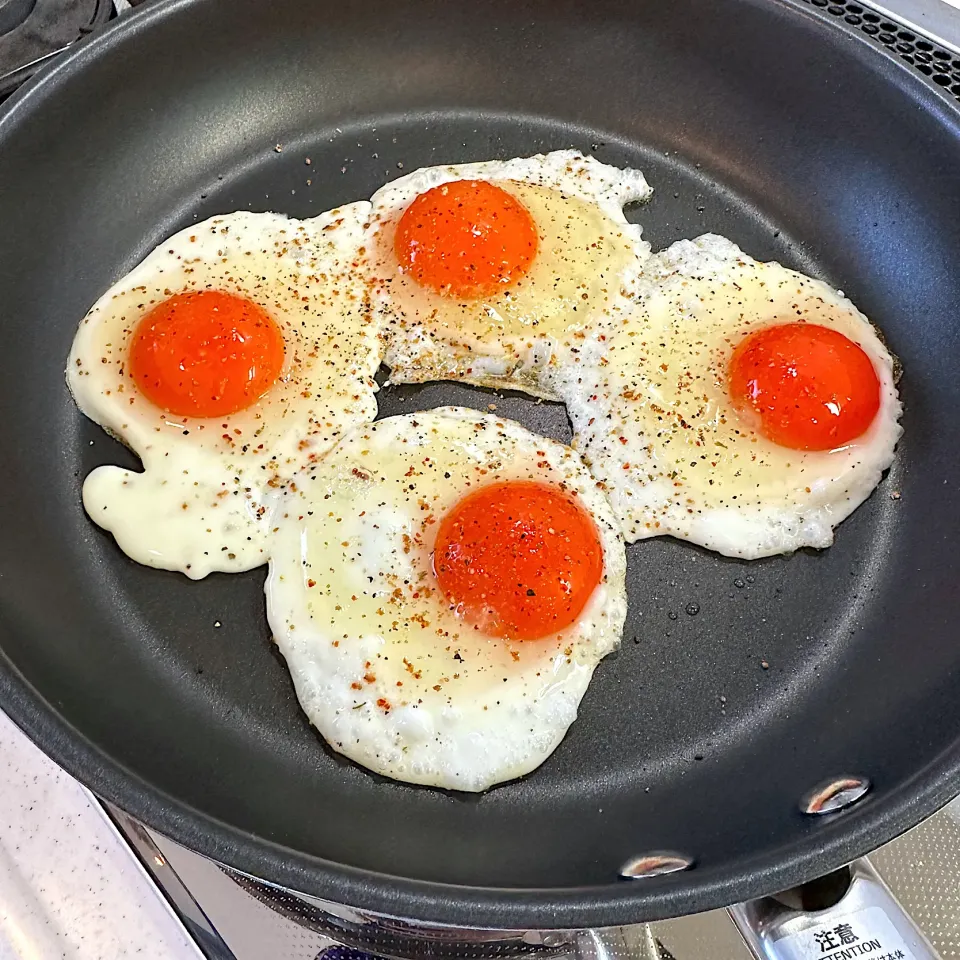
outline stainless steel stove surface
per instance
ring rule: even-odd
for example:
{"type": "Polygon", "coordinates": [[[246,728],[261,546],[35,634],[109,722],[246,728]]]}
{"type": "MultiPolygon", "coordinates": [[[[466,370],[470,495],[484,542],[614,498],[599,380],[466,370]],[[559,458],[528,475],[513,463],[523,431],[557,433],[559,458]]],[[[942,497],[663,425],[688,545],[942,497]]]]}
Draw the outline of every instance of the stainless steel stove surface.
{"type": "MultiPolygon", "coordinates": [[[[318,914],[293,909],[284,892],[254,883],[168,840],[129,822],[124,829],[141,835],[135,840],[139,851],[175,904],[207,939],[208,956],[217,958],[295,960],[352,960],[352,956],[331,955],[324,952],[340,944],[328,933],[318,932],[317,925],[332,927],[337,917],[318,920],[318,914]]],[[[938,814],[871,856],[874,866],[943,959],[960,958],[960,798],[938,814]]],[[[568,955],[610,960],[750,960],[751,955],[726,911],[718,911],[646,925],[570,935],[568,955]]],[[[435,943],[423,946],[423,957],[439,956],[435,943]]],[[[476,943],[474,957],[495,955],[476,943]]],[[[317,903],[306,897],[296,897],[306,904],[317,903]]],[[[341,911],[341,917],[350,918],[350,911],[341,911]]]]}
{"type": "MultiPolygon", "coordinates": [[[[153,832],[115,809],[105,812],[91,796],[35,750],[0,714],[0,810],[11,816],[0,817],[0,960],[145,956],[226,960],[356,960],[366,952],[411,957],[577,956],[608,960],[748,960],[751,954],[726,911],[715,912],[647,925],[601,931],[517,933],[510,942],[475,931],[420,931],[414,924],[378,924],[351,911],[241,876],[153,832]]],[[[960,958],[960,799],[912,831],[873,854],[872,864],[943,959],[960,958]]],[[[808,0],[892,47],[910,63],[960,100],[960,0],[884,0],[884,5],[808,0]]],[[[58,0],[0,0],[0,55],[13,47],[4,41],[18,31],[22,41],[29,32],[19,25],[51,9],[58,0]]],[[[65,17],[81,20],[98,7],[97,0],[60,0],[65,17]]],[[[73,41],[74,22],[51,30],[53,48],[73,41]]],[[[865,947],[828,954],[845,960],[871,952],[865,947]]],[[[897,960],[910,954],[892,949],[872,955],[883,960],[897,960]]],[[[132,5],[126,0],[113,0],[120,15],[132,5]]],[[[824,958],[830,942],[821,943],[824,958]]]]}

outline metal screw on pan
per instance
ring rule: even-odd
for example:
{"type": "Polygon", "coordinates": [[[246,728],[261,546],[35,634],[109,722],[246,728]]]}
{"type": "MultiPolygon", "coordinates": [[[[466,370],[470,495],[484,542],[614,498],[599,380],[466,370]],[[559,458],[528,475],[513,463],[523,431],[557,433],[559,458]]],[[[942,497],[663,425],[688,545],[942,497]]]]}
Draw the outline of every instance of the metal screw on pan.
{"type": "Polygon", "coordinates": [[[801,812],[812,815],[820,815],[837,812],[846,809],[865,797],[871,787],[870,781],[865,777],[845,776],[823,782],[805,795],[800,804],[801,812]]]}
{"type": "Polygon", "coordinates": [[[619,872],[621,878],[629,880],[643,879],[667,875],[689,869],[694,865],[693,859],[678,853],[666,852],[656,852],[634,857],[624,863],[619,872]]]}

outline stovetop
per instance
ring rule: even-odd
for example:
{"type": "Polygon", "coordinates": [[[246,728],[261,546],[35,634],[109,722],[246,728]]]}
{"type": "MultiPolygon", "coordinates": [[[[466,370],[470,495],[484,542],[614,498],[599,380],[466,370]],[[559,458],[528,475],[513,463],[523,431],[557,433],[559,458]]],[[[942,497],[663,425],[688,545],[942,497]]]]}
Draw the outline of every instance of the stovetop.
{"type": "MultiPolygon", "coordinates": [[[[117,810],[106,807],[51,762],[0,713],[0,941],[0,960],[110,960],[135,956],[193,960],[357,960],[357,938],[377,944],[350,912],[237,874],[157,834],[117,810]]],[[[960,805],[958,801],[870,857],[872,863],[944,959],[960,958],[960,805]]],[[[602,960],[749,960],[750,955],[725,911],[714,912],[659,923],[569,935],[572,952],[602,960]]],[[[955,65],[960,54],[960,0],[871,0],[863,29],[875,23],[882,43],[888,34],[906,60],[916,54],[918,70],[932,39],[955,65]]],[[[71,21],[41,38],[50,48],[18,76],[24,80],[41,61],[89,30],[88,16],[106,19],[99,0],[0,0],[0,98],[4,96],[5,53],[11,53],[3,17],[19,16],[30,29],[19,28],[22,52],[37,19],[52,4],[61,3],[71,21]]],[[[960,70],[936,81],[960,98],[960,70]]],[[[448,949],[433,943],[423,954],[439,958],[451,955],[448,949]]],[[[489,952],[477,940],[468,952],[478,958],[489,952]]],[[[117,13],[125,16],[130,0],[112,0],[117,13]]],[[[823,7],[833,0],[808,0],[823,7]]]]}
{"type": "MultiPolygon", "coordinates": [[[[188,891],[202,891],[205,921],[238,960],[269,956],[284,960],[313,960],[335,944],[333,939],[312,929],[308,920],[298,922],[285,915],[276,897],[264,896],[225,869],[148,830],[150,839],[168,871],[173,871],[188,891]]],[[[960,799],[914,830],[876,852],[870,860],[944,959],[960,957],[960,799]]],[[[624,929],[589,932],[594,941],[592,955],[609,960],[749,960],[750,955],[725,910],[624,929]]]]}
{"type": "MultiPolygon", "coordinates": [[[[870,857],[875,867],[944,959],[960,958],[960,798],[943,811],[870,857]]],[[[201,892],[206,920],[237,960],[271,957],[277,960],[316,960],[334,941],[289,918],[238,884],[227,870],[166,839],[150,833],[168,869],[175,872],[188,890],[201,892]]],[[[712,912],[623,930],[591,932],[596,941],[593,955],[606,960],[750,960],[750,955],[725,910],[712,912]]]]}

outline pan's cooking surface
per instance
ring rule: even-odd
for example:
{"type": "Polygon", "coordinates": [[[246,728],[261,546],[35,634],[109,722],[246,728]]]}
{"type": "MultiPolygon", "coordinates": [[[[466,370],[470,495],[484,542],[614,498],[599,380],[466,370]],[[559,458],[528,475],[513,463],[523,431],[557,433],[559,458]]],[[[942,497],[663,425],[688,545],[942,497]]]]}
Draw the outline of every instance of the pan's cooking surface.
{"type": "MultiPolygon", "coordinates": [[[[520,927],[613,923],[714,905],[798,881],[889,838],[948,797],[960,730],[957,453],[960,442],[960,303],[957,115],[891,61],[784,4],[744,0],[722,11],[707,3],[524,3],[490,0],[456,9],[438,0],[337,5],[179,0],[112,32],[20,99],[0,124],[0,363],[0,486],[6,498],[0,571],[0,648],[32,688],[5,679],[3,704],[71,770],[166,832],[251,872],[333,898],[422,918],[520,927]],[[743,565],[667,539],[630,548],[630,613],[622,650],[600,666],[570,735],[540,771],[476,798],[389,783],[333,756],[311,731],[266,635],[261,571],[197,582],[136,566],[82,514],[80,480],[97,463],[135,461],[75,411],[61,371],[77,321],[96,296],[165,236],[198,218],[234,209],[277,210],[302,217],[369,194],[385,180],[425,164],[522,155],[570,145],[644,170],[657,194],[636,213],[654,247],[713,229],[759,258],[775,258],[839,285],[881,327],[904,362],[905,437],[893,469],[869,502],[841,527],[833,549],[743,565]],[[876,784],[870,800],[840,820],[811,822],[796,813],[799,796],[828,775],[865,774],[876,784]],[[666,847],[697,858],[693,872],[644,885],[613,885],[619,865],[630,856],[666,847]],[[316,858],[418,881],[527,889],[525,896],[385,881],[320,863],[316,858]]],[[[381,416],[454,402],[497,410],[551,436],[570,437],[562,407],[448,384],[384,390],[381,416]]]]}

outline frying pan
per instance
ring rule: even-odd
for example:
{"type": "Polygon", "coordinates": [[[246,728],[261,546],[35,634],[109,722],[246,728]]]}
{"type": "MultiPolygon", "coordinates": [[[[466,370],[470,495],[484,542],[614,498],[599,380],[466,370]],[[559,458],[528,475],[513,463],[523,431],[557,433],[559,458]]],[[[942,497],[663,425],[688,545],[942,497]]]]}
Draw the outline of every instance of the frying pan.
{"type": "MultiPolygon", "coordinates": [[[[7,103],[0,118],[0,483],[4,506],[0,560],[0,703],[54,759],[102,795],[180,842],[255,876],[363,909],[439,923],[516,929],[612,925],[702,910],[787,887],[854,859],[929,815],[960,789],[960,376],[960,112],[952,97],[860,31],[800,1],[509,0],[305,3],[300,0],[173,0],[149,6],[71,52],[7,103]],[[260,570],[196,582],[133,564],[82,512],[81,480],[98,463],[136,464],[131,455],[78,414],[63,383],[64,362],[77,322],[97,296],[167,235],[198,218],[235,209],[279,210],[301,218],[370,193],[385,180],[425,164],[525,155],[569,145],[647,173],[656,197],[633,213],[655,248],[710,230],[840,287],[879,325],[903,363],[904,437],[889,475],[825,550],[743,564],[664,538],[630,547],[629,616],[621,652],[601,663],[570,734],[541,770],[476,797],[389,783],[327,752],[298,708],[287,672],[268,641],[260,570]],[[868,795],[841,814],[810,818],[797,805],[817,784],[846,774],[870,780],[868,795]],[[625,860],[664,849],[693,859],[693,869],[628,884],[617,879],[625,860]]],[[[454,402],[485,408],[489,392],[444,383],[382,391],[381,416],[454,402]]],[[[553,437],[570,437],[563,408],[508,394],[497,410],[553,437]]]]}

